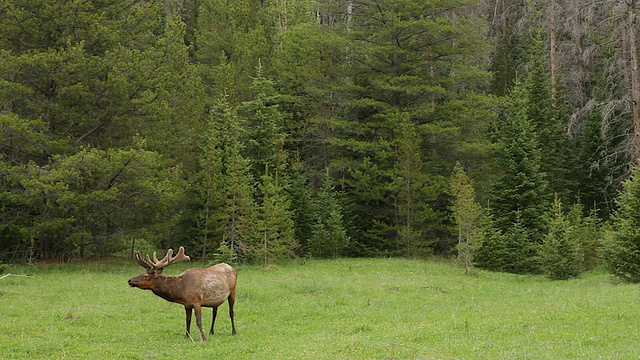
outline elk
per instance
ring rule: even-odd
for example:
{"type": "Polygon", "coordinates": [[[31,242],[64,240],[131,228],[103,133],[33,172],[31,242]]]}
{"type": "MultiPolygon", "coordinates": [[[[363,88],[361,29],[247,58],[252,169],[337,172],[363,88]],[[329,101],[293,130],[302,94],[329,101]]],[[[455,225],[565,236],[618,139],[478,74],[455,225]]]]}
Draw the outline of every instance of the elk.
{"type": "Polygon", "coordinates": [[[232,328],[232,335],[236,335],[233,306],[235,302],[237,273],[229,264],[222,263],[206,268],[194,268],[188,269],[176,276],[165,276],[161,275],[164,268],[169,265],[177,262],[190,260],[189,256],[185,255],[184,248],[180,247],[178,253],[172,257],[174,251],[170,248],[163,259],[158,260],[155,251],[153,255],[153,262],[146,254],[146,259],[142,259],[139,252],[135,251],[135,260],[146,269],[145,273],[128,280],[128,284],[132,287],[150,290],[156,295],[168,301],[182,304],[186,312],[186,337],[191,339],[190,330],[193,310],[195,309],[196,322],[199,329],[202,341],[206,341],[205,335],[202,324],[202,307],[210,307],[214,310],[211,327],[209,334],[213,335],[218,306],[228,299],[230,316],[232,328]]]}

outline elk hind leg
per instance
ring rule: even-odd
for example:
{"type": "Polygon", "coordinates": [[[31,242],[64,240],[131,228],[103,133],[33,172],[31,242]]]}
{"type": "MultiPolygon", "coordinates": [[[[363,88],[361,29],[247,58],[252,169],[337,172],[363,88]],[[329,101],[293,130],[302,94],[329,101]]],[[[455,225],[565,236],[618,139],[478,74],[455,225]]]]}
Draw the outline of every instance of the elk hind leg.
{"type": "Polygon", "coordinates": [[[209,334],[212,335],[214,334],[214,326],[217,314],[218,308],[219,307],[215,306],[212,309],[213,311],[211,327],[209,334]]]}
{"type": "Polygon", "coordinates": [[[191,338],[190,332],[192,316],[192,308],[189,308],[185,306],[186,318],[186,336],[187,338],[191,338]]]}
{"type": "Polygon", "coordinates": [[[228,296],[229,308],[229,313],[231,321],[232,329],[232,335],[236,335],[236,330],[234,322],[234,312],[233,307],[234,307],[236,292],[234,288],[230,293],[229,298],[228,296]]]}

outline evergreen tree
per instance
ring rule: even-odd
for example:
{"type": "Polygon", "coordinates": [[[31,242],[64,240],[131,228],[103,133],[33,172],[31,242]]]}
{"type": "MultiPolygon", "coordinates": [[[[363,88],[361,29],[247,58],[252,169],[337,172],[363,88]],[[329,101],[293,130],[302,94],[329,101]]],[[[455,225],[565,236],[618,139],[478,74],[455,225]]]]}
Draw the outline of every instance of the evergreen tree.
{"type": "Polygon", "coordinates": [[[212,112],[213,120],[218,131],[216,141],[221,150],[223,169],[222,181],[223,201],[222,207],[217,210],[217,216],[220,220],[222,237],[221,242],[221,249],[229,252],[235,259],[248,260],[251,256],[251,241],[257,237],[255,223],[257,216],[255,204],[255,179],[252,174],[251,161],[243,155],[244,126],[234,107],[223,101],[219,101],[212,112]]]}
{"type": "Polygon", "coordinates": [[[514,35],[512,31],[508,31],[498,39],[494,54],[491,59],[490,69],[493,75],[490,87],[491,93],[495,95],[502,96],[508,95],[515,82],[520,54],[519,43],[519,37],[514,35]]]}
{"type": "Polygon", "coordinates": [[[531,231],[526,225],[520,212],[516,211],[514,222],[507,230],[504,235],[508,256],[501,270],[507,272],[518,274],[536,273],[539,272],[540,267],[538,254],[539,246],[539,242],[532,236],[531,231]]]}
{"type": "Polygon", "coordinates": [[[620,118],[614,119],[607,124],[603,124],[602,107],[596,106],[587,116],[581,132],[575,137],[574,146],[577,150],[576,162],[572,172],[577,187],[580,191],[580,199],[587,213],[596,212],[601,219],[608,220],[611,216],[615,208],[615,202],[620,182],[627,170],[627,159],[616,150],[622,145],[626,128],[621,122],[620,118]]]}
{"type": "Polygon", "coordinates": [[[548,207],[548,184],[544,173],[540,172],[541,164],[541,154],[534,127],[527,115],[528,111],[525,92],[522,84],[517,84],[507,100],[503,123],[500,124],[496,163],[496,167],[500,169],[500,174],[494,184],[491,203],[491,209],[497,228],[506,233],[516,222],[516,218],[530,232],[533,241],[539,241],[546,228],[543,215],[548,207]]]}
{"type": "Polygon", "coordinates": [[[247,95],[248,99],[240,103],[236,109],[238,115],[242,120],[244,131],[244,142],[245,146],[244,155],[252,161],[253,165],[252,175],[256,178],[260,178],[269,168],[280,173],[284,185],[285,177],[283,177],[288,159],[288,154],[285,148],[285,142],[287,135],[284,130],[284,117],[278,106],[278,95],[273,86],[273,82],[261,76],[260,68],[258,77],[254,78],[247,95]]]}
{"type": "Polygon", "coordinates": [[[480,267],[488,270],[522,274],[539,272],[538,252],[539,244],[533,241],[529,231],[525,226],[520,215],[520,212],[516,212],[514,221],[510,227],[503,233],[496,225],[490,215],[484,218],[480,227],[480,232],[481,246],[474,252],[476,264],[480,267]]]}
{"type": "MultiPolygon", "coordinates": [[[[319,16],[326,11],[334,16],[340,10],[341,3],[326,3],[316,10],[306,12],[294,22],[291,16],[291,3],[287,3],[288,25],[286,31],[278,33],[278,45],[275,49],[272,63],[273,78],[279,92],[283,95],[279,98],[280,110],[288,116],[286,131],[289,135],[287,144],[287,148],[298,153],[307,166],[308,179],[314,183],[323,176],[331,161],[339,161],[340,156],[333,145],[341,133],[336,125],[341,114],[345,99],[345,93],[340,90],[343,84],[348,81],[347,66],[349,59],[348,53],[351,46],[343,34],[345,24],[339,19],[333,22],[321,22],[315,15],[319,16]]],[[[304,3],[299,3],[304,9],[304,3]]]]}
{"type": "Polygon", "coordinates": [[[280,261],[292,256],[297,252],[298,244],[294,236],[294,226],[292,216],[290,209],[290,203],[284,188],[279,184],[277,171],[274,176],[270,174],[267,167],[265,173],[261,178],[262,205],[260,209],[259,220],[257,223],[259,231],[259,244],[255,244],[255,256],[259,258],[262,262],[263,266],[267,266],[271,262],[276,261],[280,261]]]}
{"type": "Polygon", "coordinates": [[[530,46],[527,78],[524,84],[526,95],[526,116],[533,125],[538,141],[538,147],[541,151],[540,160],[540,171],[545,174],[549,185],[549,191],[557,193],[564,202],[573,200],[572,185],[568,178],[570,174],[568,170],[570,161],[566,131],[567,118],[564,114],[565,109],[561,106],[558,94],[552,94],[550,76],[547,70],[547,65],[542,57],[543,51],[543,41],[539,40],[530,46]]]}
{"type": "MultiPolygon", "coordinates": [[[[500,125],[496,163],[496,167],[500,169],[500,174],[494,184],[491,203],[491,212],[497,228],[504,234],[506,246],[509,251],[503,252],[498,249],[496,256],[505,256],[509,258],[499,260],[504,270],[519,273],[534,272],[538,271],[536,258],[537,248],[547,227],[544,216],[548,203],[548,184],[544,175],[541,171],[541,155],[534,126],[528,117],[528,109],[525,90],[522,84],[516,84],[506,103],[504,119],[500,125]]],[[[487,253],[492,249],[485,249],[487,253]]]]}
{"type": "Polygon", "coordinates": [[[226,158],[226,171],[224,179],[225,191],[225,203],[223,208],[221,209],[223,225],[222,245],[226,246],[238,259],[247,260],[251,258],[251,241],[257,237],[255,224],[257,215],[256,213],[254,199],[254,180],[250,173],[250,162],[240,154],[240,144],[231,144],[229,152],[226,158]]]}
{"type": "MultiPolygon", "coordinates": [[[[435,1],[425,4],[404,0],[386,0],[382,1],[364,1],[358,4],[345,35],[351,44],[348,67],[349,75],[342,88],[344,110],[334,128],[337,135],[331,144],[333,153],[339,157],[330,163],[336,174],[344,180],[344,189],[353,205],[348,211],[355,217],[349,221],[356,226],[351,233],[364,247],[376,249],[380,252],[397,251],[397,244],[389,244],[389,238],[427,238],[434,240],[450,236],[441,225],[446,221],[444,201],[438,202],[446,190],[445,169],[453,166],[448,157],[452,141],[448,135],[458,130],[451,123],[445,114],[453,110],[449,106],[456,100],[463,98],[485,78],[483,72],[475,69],[468,56],[482,44],[478,23],[465,11],[467,2],[461,1],[454,4],[444,1],[435,1]],[[411,156],[419,156],[427,176],[413,179],[413,210],[404,212],[402,226],[397,218],[399,206],[408,206],[407,187],[390,187],[385,184],[394,182],[399,165],[396,150],[400,140],[402,124],[406,119],[398,114],[410,114],[408,121],[415,125],[415,138],[419,151],[411,156]],[[421,224],[407,224],[406,214],[414,214],[421,224]],[[436,203],[441,206],[432,212],[427,211],[436,203]],[[418,196],[414,193],[418,187],[424,192],[418,196]],[[377,210],[374,214],[370,211],[372,204],[377,210]],[[425,209],[424,213],[418,215],[417,209],[425,209]],[[469,86],[457,86],[463,83],[469,86]]],[[[421,252],[433,251],[437,242],[433,240],[430,250],[423,242],[421,252]]]]}
{"type": "Polygon", "coordinates": [[[168,23],[165,27],[163,36],[159,38],[154,46],[154,52],[153,56],[159,64],[154,72],[154,80],[151,86],[156,90],[157,100],[145,108],[155,109],[153,121],[147,122],[141,132],[148,135],[149,148],[176,160],[190,172],[195,172],[200,164],[198,156],[200,152],[198,145],[202,142],[207,142],[204,138],[208,132],[209,116],[206,108],[210,100],[206,96],[202,79],[198,71],[198,67],[190,62],[189,55],[190,48],[184,43],[185,29],[185,24],[177,20],[168,23]]]}
{"type": "Polygon", "coordinates": [[[335,196],[335,191],[330,177],[326,176],[321,189],[318,195],[315,206],[316,210],[315,214],[316,220],[312,228],[312,235],[309,241],[309,246],[310,254],[314,257],[322,258],[337,257],[342,256],[349,245],[351,241],[344,228],[342,210],[335,196]]]}
{"type": "Polygon", "coordinates": [[[222,161],[225,159],[223,146],[222,135],[215,121],[210,119],[208,131],[200,151],[200,166],[193,183],[193,206],[198,210],[195,216],[197,220],[195,225],[198,230],[192,240],[194,244],[194,251],[199,251],[203,260],[207,259],[212,252],[219,248],[222,235],[222,215],[219,209],[224,209],[225,199],[225,167],[222,161]]]}
{"type": "Polygon", "coordinates": [[[458,228],[458,261],[462,261],[465,265],[465,273],[469,274],[472,270],[473,266],[473,255],[474,251],[479,245],[479,232],[478,227],[482,209],[476,201],[475,192],[473,185],[459,162],[455,166],[450,182],[451,192],[453,199],[452,209],[458,228]]]}
{"type": "MultiPolygon", "coordinates": [[[[181,107],[181,111],[193,111],[188,119],[201,117],[203,107],[179,104],[175,98],[196,100],[197,80],[193,81],[193,68],[184,62],[177,67],[181,55],[186,53],[179,26],[165,28],[161,17],[162,5],[156,2],[142,2],[133,7],[126,3],[81,1],[53,3],[46,1],[8,1],[6,10],[16,16],[0,16],[0,36],[4,50],[0,64],[0,93],[3,110],[13,112],[26,119],[40,118],[47,123],[51,138],[57,141],[57,151],[73,152],[78,143],[102,149],[130,146],[136,133],[148,140],[148,147],[160,152],[175,142],[166,141],[167,146],[158,145],[157,139],[180,110],[173,112],[172,106],[181,107]],[[183,97],[172,95],[186,91],[185,82],[189,82],[192,94],[183,97]]],[[[188,132],[186,125],[179,130],[188,132]]]]}
{"type": "Polygon", "coordinates": [[[158,154],[139,147],[123,150],[81,149],[78,153],[68,156],[53,155],[50,165],[45,169],[32,162],[24,166],[0,169],[6,171],[4,183],[19,185],[21,191],[13,193],[3,192],[0,198],[6,206],[3,211],[13,211],[17,205],[29,210],[32,215],[24,219],[20,213],[12,213],[18,221],[8,222],[0,227],[1,234],[19,237],[11,239],[14,250],[24,256],[40,256],[46,259],[103,256],[126,250],[128,245],[125,239],[145,237],[154,244],[169,236],[179,213],[177,209],[185,186],[181,179],[181,172],[179,168],[168,166],[167,161],[158,154]]]}
{"type": "Polygon", "coordinates": [[[434,231],[430,231],[429,227],[435,227],[438,221],[438,214],[431,209],[430,202],[434,201],[437,196],[436,188],[437,181],[431,181],[425,173],[421,157],[420,144],[417,128],[409,119],[408,114],[398,114],[402,119],[398,121],[397,150],[397,158],[394,173],[394,180],[391,187],[391,193],[396,196],[395,205],[395,210],[397,218],[396,228],[398,240],[398,251],[408,257],[424,255],[433,252],[432,242],[434,238],[434,231]]]}
{"type": "Polygon", "coordinates": [[[494,271],[505,271],[507,263],[512,255],[510,254],[503,233],[495,225],[495,223],[489,214],[481,218],[479,233],[480,245],[472,254],[476,264],[481,268],[494,271]]]}
{"type": "Polygon", "coordinates": [[[640,167],[635,167],[631,178],[623,183],[623,189],[617,201],[618,208],[614,214],[613,219],[613,229],[607,233],[603,248],[604,260],[610,272],[625,281],[636,283],[640,281],[640,171],[640,167]]]}
{"type": "Polygon", "coordinates": [[[553,205],[549,227],[549,231],[544,235],[542,245],[540,251],[541,272],[551,279],[556,280],[564,280],[576,277],[581,273],[581,265],[582,261],[579,244],[573,236],[574,229],[569,221],[563,212],[561,200],[556,196],[553,205]]]}
{"type": "Polygon", "coordinates": [[[567,217],[572,228],[571,237],[579,246],[579,251],[582,261],[581,268],[586,271],[596,268],[599,264],[599,250],[602,243],[603,231],[602,221],[598,218],[594,210],[585,215],[584,212],[584,206],[579,202],[570,207],[567,217]]]}
{"type": "Polygon", "coordinates": [[[227,96],[231,104],[237,104],[247,99],[247,91],[253,81],[251,77],[256,75],[255,69],[260,60],[265,66],[270,60],[274,45],[274,38],[276,29],[275,20],[270,11],[268,4],[259,1],[241,0],[230,2],[224,0],[202,0],[198,9],[195,37],[196,58],[202,69],[203,78],[208,86],[208,90],[214,97],[227,96]]]}
{"type": "Polygon", "coordinates": [[[309,250],[309,242],[312,236],[312,230],[314,223],[314,206],[312,194],[312,189],[309,183],[305,170],[305,166],[298,157],[292,164],[291,173],[291,184],[288,189],[291,204],[292,216],[294,224],[294,234],[301,247],[300,251],[297,255],[308,254],[309,250]]]}

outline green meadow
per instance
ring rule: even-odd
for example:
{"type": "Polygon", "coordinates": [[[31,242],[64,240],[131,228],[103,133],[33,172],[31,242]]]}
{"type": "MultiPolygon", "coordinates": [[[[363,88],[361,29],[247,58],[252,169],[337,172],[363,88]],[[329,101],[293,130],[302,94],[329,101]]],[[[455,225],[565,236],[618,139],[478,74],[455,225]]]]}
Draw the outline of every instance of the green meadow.
{"type": "MultiPolygon", "coordinates": [[[[448,262],[435,260],[415,261],[400,259],[340,259],[287,264],[275,267],[240,266],[236,310],[237,336],[232,336],[227,304],[221,305],[216,325],[216,333],[205,343],[184,338],[184,311],[182,306],[164,301],[150,292],[128,287],[127,280],[143,271],[134,261],[112,261],[100,263],[21,266],[8,267],[7,273],[31,275],[35,278],[9,277],[0,280],[0,357],[4,359],[369,359],[634,359],[640,355],[640,286],[616,283],[610,275],[596,271],[570,281],[551,281],[539,276],[523,276],[479,271],[475,276],[464,276],[464,270],[448,262]]],[[[181,263],[168,268],[164,273],[177,274],[191,264],[181,263]]],[[[203,317],[205,330],[211,325],[211,310],[205,309],[203,317]]],[[[198,334],[194,320],[191,333],[198,334]]]]}

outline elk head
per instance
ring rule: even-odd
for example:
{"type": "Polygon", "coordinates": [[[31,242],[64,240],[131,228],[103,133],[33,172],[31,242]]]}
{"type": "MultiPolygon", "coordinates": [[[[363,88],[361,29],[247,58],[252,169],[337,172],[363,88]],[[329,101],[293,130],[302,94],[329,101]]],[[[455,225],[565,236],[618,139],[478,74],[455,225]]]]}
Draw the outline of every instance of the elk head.
{"type": "Polygon", "coordinates": [[[173,257],[173,250],[169,249],[167,253],[163,259],[159,260],[157,258],[156,252],[153,253],[153,260],[152,262],[147,253],[146,259],[143,259],[138,251],[135,252],[135,258],[139,264],[145,268],[146,272],[129,280],[128,282],[131,287],[137,287],[141,289],[150,289],[155,285],[155,280],[162,272],[164,267],[177,262],[190,260],[189,256],[185,255],[183,247],[180,247],[178,253],[173,257]]]}

